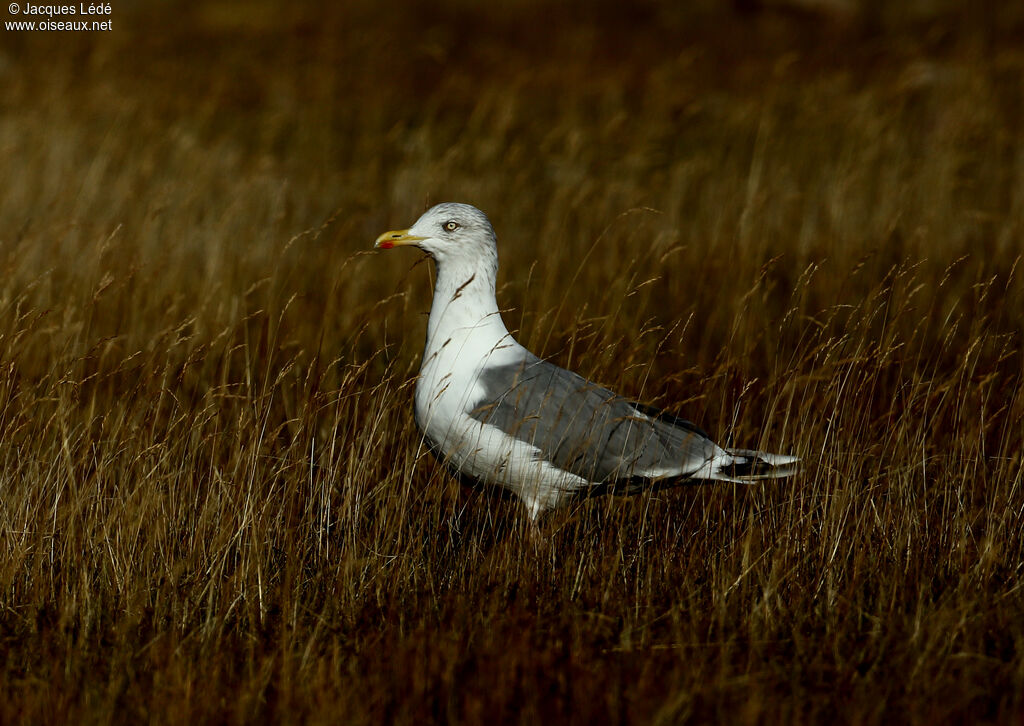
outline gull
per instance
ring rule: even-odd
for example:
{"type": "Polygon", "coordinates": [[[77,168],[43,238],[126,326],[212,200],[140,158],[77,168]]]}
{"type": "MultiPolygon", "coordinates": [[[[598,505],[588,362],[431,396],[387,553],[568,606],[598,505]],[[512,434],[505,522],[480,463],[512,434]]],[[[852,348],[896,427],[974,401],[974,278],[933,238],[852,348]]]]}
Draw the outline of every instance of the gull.
{"type": "Polygon", "coordinates": [[[435,260],[436,278],[420,372],[415,385],[415,421],[433,452],[444,462],[468,478],[509,489],[521,499],[532,521],[577,496],[607,491],[635,492],[649,486],[704,481],[742,482],[791,476],[799,470],[797,457],[750,450],[722,448],[694,424],[657,409],[629,399],[539,357],[518,343],[505,327],[496,301],[497,239],[490,221],[478,208],[462,203],[441,203],[429,209],[408,229],[384,232],[376,239],[376,249],[415,246],[435,260]]]}

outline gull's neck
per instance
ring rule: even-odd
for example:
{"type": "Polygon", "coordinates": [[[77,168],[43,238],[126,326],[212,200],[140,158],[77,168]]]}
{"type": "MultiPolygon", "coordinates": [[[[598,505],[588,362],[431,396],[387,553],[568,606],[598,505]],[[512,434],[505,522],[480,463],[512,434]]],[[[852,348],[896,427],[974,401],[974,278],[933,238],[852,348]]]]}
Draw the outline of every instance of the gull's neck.
{"type": "Polygon", "coordinates": [[[495,295],[497,260],[486,258],[437,260],[437,278],[428,323],[427,338],[423,361],[424,367],[438,357],[484,356],[488,358],[515,343],[502,321],[495,295]]]}

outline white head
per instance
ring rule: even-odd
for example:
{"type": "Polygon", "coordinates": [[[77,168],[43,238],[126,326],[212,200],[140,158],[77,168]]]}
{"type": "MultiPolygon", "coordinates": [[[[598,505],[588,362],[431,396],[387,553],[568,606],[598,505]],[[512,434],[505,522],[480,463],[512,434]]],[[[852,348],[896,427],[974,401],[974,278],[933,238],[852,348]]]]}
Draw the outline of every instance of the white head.
{"type": "Polygon", "coordinates": [[[450,262],[479,267],[482,262],[486,269],[497,271],[496,235],[486,215],[471,205],[447,202],[436,205],[428,210],[408,229],[385,232],[376,239],[375,248],[388,249],[400,246],[416,246],[428,254],[437,262],[439,269],[450,262]]]}

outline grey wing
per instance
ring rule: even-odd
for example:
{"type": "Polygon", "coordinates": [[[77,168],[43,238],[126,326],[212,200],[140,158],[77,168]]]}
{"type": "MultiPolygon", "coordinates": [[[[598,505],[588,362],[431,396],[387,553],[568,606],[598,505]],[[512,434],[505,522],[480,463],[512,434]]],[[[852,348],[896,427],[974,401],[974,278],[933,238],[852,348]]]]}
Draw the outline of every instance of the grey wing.
{"type": "Polygon", "coordinates": [[[610,483],[620,480],[655,479],[688,476],[707,464],[719,449],[701,430],[689,423],[628,400],[565,369],[531,356],[519,364],[492,367],[482,371],[481,378],[486,394],[469,414],[484,424],[498,427],[506,433],[538,448],[541,456],[558,467],[595,482],[610,483]]]}

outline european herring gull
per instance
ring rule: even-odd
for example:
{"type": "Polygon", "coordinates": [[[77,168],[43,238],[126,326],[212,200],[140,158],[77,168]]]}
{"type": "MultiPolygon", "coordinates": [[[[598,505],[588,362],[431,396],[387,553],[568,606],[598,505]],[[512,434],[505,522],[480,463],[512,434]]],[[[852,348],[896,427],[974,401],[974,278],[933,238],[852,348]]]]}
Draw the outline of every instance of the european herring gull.
{"type": "Polygon", "coordinates": [[[435,260],[437,273],[420,372],[415,389],[415,420],[436,455],[462,474],[488,484],[506,487],[520,497],[533,520],[576,495],[608,490],[634,492],[647,485],[712,480],[739,482],[790,476],[799,470],[797,457],[750,450],[721,448],[693,423],[623,397],[533,354],[513,339],[502,321],[495,294],[498,261],[495,231],[485,214],[471,205],[444,202],[429,209],[409,229],[385,232],[376,239],[376,249],[415,245],[435,260]]]}

